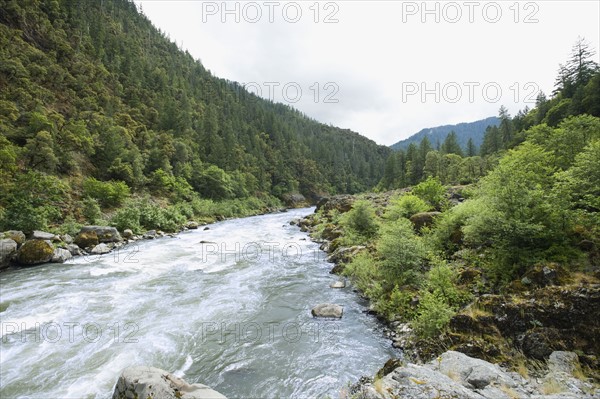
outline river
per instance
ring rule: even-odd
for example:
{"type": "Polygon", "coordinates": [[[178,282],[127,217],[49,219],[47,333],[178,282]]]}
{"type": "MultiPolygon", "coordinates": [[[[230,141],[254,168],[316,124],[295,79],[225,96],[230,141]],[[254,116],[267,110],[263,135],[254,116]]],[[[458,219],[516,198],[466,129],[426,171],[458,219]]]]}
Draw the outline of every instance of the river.
{"type": "Polygon", "coordinates": [[[66,264],[49,264],[0,273],[0,318],[2,329],[0,360],[0,398],[110,398],[115,383],[123,368],[134,365],[149,365],[170,371],[192,383],[201,382],[231,398],[337,397],[362,375],[372,376],[388,358],[397,355],[374,318],[364,313],[367,305],[351,288],[331,289],[328,285],[337,279],[329,273],[332,265],[326,262],[325,255],[298,227],[289,225],[289,221],[309,214],[314,209],[301,209],[287,212],[219,222],[202,229],[183,232],[175,237],[136,242],[108,255],[78,258],[66,264]],[[324,301],[344,305],[342,320],[313,319],[310,312],[312,307],[324,301]]]}

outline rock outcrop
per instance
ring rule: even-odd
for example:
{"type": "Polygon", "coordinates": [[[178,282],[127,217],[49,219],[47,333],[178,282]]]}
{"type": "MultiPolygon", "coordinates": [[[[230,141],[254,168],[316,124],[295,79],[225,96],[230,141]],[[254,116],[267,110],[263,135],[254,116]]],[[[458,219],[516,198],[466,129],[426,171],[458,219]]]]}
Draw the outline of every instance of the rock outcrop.
{"type": "Polygon", "coordinates": [[[313,317],[328,318],[341,318],[343,314],[343,307],[339,305],[335,304],[330,304],[326,303],[324,304],[320,304],[314,307],[311,312],[313,317]]]}
{"type": "Polygon", "coordinates": [[[37,239],[33,239],[25,242],[20,248],[17,254],[17,262],[23,265],[33,265],[50,262],[54,253],[54,248],[50,242],[46,240],[37,239]]]}
{"type": "Polygon", "coordinates": [[[600,391],[588,382],[577,379],[573,374],[579,366],[576,354],[569,352],[554,352],[547,366],[550,370],[540,382],[536,379],[529,380],[514,372],[507,372],[497,365],[473,358],[459,352],[449,351],[427,364],[403,364],[399,361],[389,361],[374,381],[359,383],[351,388],[352,399],[385,399],[389,398],[418,399],[448,398],[483,399],[547,399],[598,398],[600,391]]]}
{"type": "Polygon", "coordinates": [[[132,399],[134,398],[145,399],[149,398],[154,399],[226,399],[225,396],[205,385],[199,384],[190,384],[168,372],[154,367],[138,366],[128,368],[123,371],[118,380],[114,389],[112,399],[132,399]]]}

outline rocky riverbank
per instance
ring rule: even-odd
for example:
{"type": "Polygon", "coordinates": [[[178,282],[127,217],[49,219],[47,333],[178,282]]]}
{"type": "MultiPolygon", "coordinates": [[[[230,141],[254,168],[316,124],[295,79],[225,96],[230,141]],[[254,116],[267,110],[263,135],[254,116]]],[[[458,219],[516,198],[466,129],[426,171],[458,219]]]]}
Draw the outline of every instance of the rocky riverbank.
{"type": "MultiPolygon", "coordinates": [[[[460,270],[459,281],[461,285],[470,289],[473,299],[469,304],[453,315],[446,330],[441,334],[432,338],[419,337],[413,330],[412,324],[401,316],[390,319],[372,307],[370,311],[379,317],[387,328],[385,333],[396,347],[404,350],[404,359],[413,363],[401,364],[396,361],[388,362],[376,380],[355,387],[354,393],[365,398],[405,397],[410,398],[448,397],[499,398],[543,398],[600,397],[597,384],[600,380],[600,284],[594,273],[575,273],[564,270],[560,265],[549,263],[532,269],[501,292],[492,293],[481,287],[484,282],[480,270],[467,265],[460,270]],[[506,379],[506,384],[482,391],[483,387],[469,383],[460,367],[473,363],[485,368],[492,368],[506,379]],[[562,353],[574,361],[575,376],[555,375],[550,372],[556,369],[556,358],[562,353]],[[439,359],[460,359],[453,368],[458,374],[449,376],[440,369],[439,359]]],[[[332,273],[341,274],[348,263],[362,253],[373,253],[375,249],[372,244],[345,246],[339,216],[351,210],[356,197],[345,195],[322,200],[317,206],[317,213],[296,222],[306,232],[329,254],[328,260],[333,263],[332,273]]],[[[373,204],[378,215],[382,215],[397,192],[360,196],[373,204]]],[[[410,218],[416,232],[432,223],[438,213],[425,211],[410,218]]],[[[447,196],[449,202],[459,203],[463,201],[459,189],[448,189],[447,196]]],[[[416,295],[412,300],[414,308],[418,306],[420,298],[416,295]]]]}

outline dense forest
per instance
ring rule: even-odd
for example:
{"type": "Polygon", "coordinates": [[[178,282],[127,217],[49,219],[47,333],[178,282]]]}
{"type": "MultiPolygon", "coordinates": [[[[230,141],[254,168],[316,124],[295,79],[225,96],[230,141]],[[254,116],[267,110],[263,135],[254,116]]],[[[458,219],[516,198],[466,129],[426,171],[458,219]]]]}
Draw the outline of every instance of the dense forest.
{"type": "Polygon", "coordinates": [[[165,219],[214,215],[233,216],[249,209],[266,206],[299,192],[311,200],[330,193],[359,192],[373,187],[382,176],[385,159],[391,151],[353,132],[321,124],[290,107],[256,97],[237,83],[217,78],[150,23],[131,0],[86,1],[62,0],[1,0],[0,20],[0,229],[14,228],[29,231],[63,223],[96,222],[115,217],[113,225],[167,228],[165,219]],[[161,216],[135,215],[142,208],[147,214],[168,212],[161,216]]]}
{"type": "Polygon", "coordinates": [[[379,191],[412,186],[431,177],[437,178],[444,184],[467,184],[476,182],[494,168],[506,151],[518,146],[528,138],[527,133],[531,128],[544,129],[547,134],[557,128],[565,132],[566,137],[577,137],[580,121],[568,117],[586,114],[591,116],[600,117],[600,75],[593,51],[584,39],[579,39],[573,48],[571,56],[564,65],[560,65],[554,91],[550,99],[543,93],[539,93],[535,107],[531,109],[525,108],[512,118],[504,106],[499,109],[499,123],[487,127],[480,147],[473,139],[469,139],[466,144],[461,144],[455,132],[450,132],[441,143],[432,143],[425,134],[419,143],[410,142],[406,149],[400,148],[389,156],[386,163],[384,176],[378,186],[379,191]]]}

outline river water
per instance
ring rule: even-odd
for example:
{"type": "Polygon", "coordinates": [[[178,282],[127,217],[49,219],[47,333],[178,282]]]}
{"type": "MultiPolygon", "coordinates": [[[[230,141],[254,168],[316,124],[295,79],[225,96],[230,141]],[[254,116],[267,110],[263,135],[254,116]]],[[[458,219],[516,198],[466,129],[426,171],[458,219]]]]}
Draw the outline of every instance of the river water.
{"type": "Polygon", "coordinates": [[[331,289],[328,285],[337,278],[329,273],[332,265],[326,262],[324,253],[289,221],[309,214],[314,209],[302,209],[288,212],[226,221],[210,225],[210,229],[184,232],[175,237],[140,242],[108,255],[80,258],[65,264],[51,264],[0,273],[0,318],[2,329],[0,360],[0,398],[109,398],[120,371],[131,365],[149,365],[170,371],[190,382],[205,383],[230,398],[337,397],[362,375],[372,376],[388,358],[397,355],[374,318],[364,313],[367,305],[350,289],[331,289]],[[345,308],[342,320],[313,319],[311,307],[324,302],[338,303],[345,308]]]}

